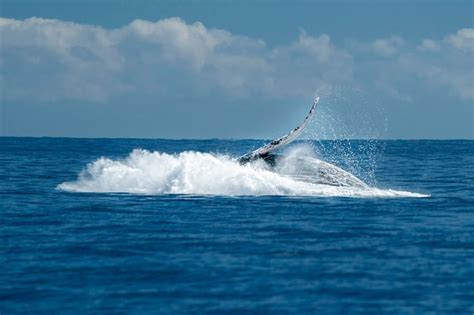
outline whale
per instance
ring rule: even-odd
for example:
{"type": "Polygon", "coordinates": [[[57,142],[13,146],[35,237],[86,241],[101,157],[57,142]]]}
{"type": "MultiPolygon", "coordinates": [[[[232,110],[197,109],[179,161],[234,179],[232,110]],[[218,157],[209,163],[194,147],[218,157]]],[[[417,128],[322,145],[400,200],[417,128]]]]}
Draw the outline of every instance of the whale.
{"type": "Polygon", "coordinates": [[[304,119],[299,125],[283,136],[279,137],[264,145],[237,158],[237,161],[241,164],[245,164],[257,160],[262,160],[268,164],[274,166],[278,157],[278,155],[271,153],[286,146],[292,142],[302,133],[313,117],[316,111],[316,108],[320,100],[319,96],[316,96],[308,113],[304,119]]]}
{"type": "Polygon", "coordinates": [[[268,143],[237,158],[237,161],[241,164],[245,164],[256,161],[261,160],[271,167],[280,174],[288,176],[296,180],[317,184],[342,187],[348,187],[367,188],[368,185],[355,176],[337,166],[310,156],[306,156],[297,152],[288,156],[273,153],[278,149],[285,147],[295,140],[304,130],[315,114],[320,98],[316,96],[310,109],[303,122],[288,133],[281,137],[275,139],[268,143]]]}

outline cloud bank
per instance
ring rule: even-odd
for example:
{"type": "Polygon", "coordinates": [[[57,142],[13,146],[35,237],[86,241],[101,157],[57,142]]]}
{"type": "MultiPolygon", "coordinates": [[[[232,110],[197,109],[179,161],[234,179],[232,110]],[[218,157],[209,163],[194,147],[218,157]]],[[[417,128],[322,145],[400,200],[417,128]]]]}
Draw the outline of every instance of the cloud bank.
{"type": "Polygon", "coordinates": [[[293,42],[270,48],[263,40],[234,34],[224,30],[206,28],[201,22],[189,24],[179,18],[164,19],[155,22],[136,20],[120,28],[111,29],[57,20],[34,18],[19,20],[0,18],[0,75],[3,99],[43,102],[82,101],[101,103],[125,95],[171,96],[181,93],[189,93],[198,97],[219,94],[240,98],[259,96],[269,98],[307,97],[324,87],[350,86],[368,90],[375,89],[390,96],[409,101],[411,96],[405,81],[412,82],[427,90],[445,89],[456,98],[470,101],[474,99],[473,72],[474,29],[463,29],[439,39],[426,38],[412,44],[402,37],[393,35],[367,43],[354,41],[337,46],[327,34],[312,35],[302,31],[293,42]]]}

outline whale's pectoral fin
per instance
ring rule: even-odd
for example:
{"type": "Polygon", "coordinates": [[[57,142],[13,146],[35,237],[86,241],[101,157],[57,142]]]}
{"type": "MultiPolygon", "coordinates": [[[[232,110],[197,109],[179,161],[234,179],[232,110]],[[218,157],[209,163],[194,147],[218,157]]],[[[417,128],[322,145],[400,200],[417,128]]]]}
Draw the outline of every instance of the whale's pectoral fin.
{"type": "Polygon", "coordinates": [[[287,145],[296,139],[303,131],[307,125],[314,115],[316,107],[319,101],[319,97],[316,97],[309,112],[302,123],[287,134],[279,138],[273,140],[269,143],[240,157],[238,159],[238,163],[244,164],[257,159],[265,159],[271,152],[283,147],[287,145]]]}

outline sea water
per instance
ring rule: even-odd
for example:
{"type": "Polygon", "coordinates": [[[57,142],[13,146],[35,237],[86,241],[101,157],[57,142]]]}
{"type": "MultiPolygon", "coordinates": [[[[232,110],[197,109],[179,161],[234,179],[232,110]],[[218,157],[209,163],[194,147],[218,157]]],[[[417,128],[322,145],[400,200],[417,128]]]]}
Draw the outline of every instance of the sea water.
{"type": "Polygon", "coordinates": [[[258,140],[180,140],[9,138],[0,138],[0,267],[0,314],[103,313],[144,314],[209,313],[474,313],[474,141],[337,141],[299,142],[283,151],[275,168],[259,161],[241,166],[234,158],[264,143],[258,140]]]}

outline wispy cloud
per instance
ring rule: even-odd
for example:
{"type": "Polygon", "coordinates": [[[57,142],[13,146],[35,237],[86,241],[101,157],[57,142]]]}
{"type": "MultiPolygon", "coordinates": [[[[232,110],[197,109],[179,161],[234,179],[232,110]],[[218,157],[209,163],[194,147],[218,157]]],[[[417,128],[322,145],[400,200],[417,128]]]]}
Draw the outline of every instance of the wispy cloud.
{"type": "Polygon", "coordinates": [[[393,56],[399,52],[404,43],[403,39],[397,36],[393,36],[387,39],[379,39],[373,42],[370,46],[376,55],[377,54],[381,56],[388,57],[389,57],[393,56]]]}
{"type": "Polygon", "coordinates": [[[466,29],[462,29],[458,30],[455,34],[448,35],[445,40],[454,47],[458,49],[474,51],[474,29],[464,28],[466,29]]]}

